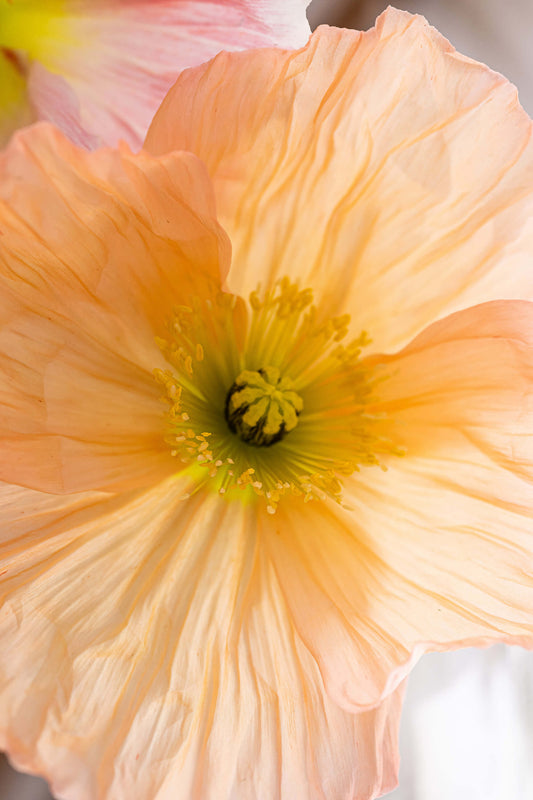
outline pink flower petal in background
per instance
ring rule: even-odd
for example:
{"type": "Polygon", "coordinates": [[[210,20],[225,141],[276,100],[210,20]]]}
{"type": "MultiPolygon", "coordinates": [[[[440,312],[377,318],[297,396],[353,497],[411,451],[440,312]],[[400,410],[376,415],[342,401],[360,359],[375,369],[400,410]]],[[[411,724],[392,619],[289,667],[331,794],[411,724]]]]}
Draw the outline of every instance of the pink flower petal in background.
{"type": "Polygon", "coordinates": [[[77,143],[82,145],[111,144],[124,140],[136,149],[140,146],[157,107],[181,70],[208,59],[221,50],[238,50],[269,45],[292,47],[304,44],[310,32],[305,13],[308,0],[70,0],[47,2],[31,0],[19,5],[0,0],[0,63],[6,61],[6,52],[20,56],[20,70],[27,83],[27,97],[21,97],[16,109],[4,102],[0,91],[0,119],[5,118],[0,134],[5,142],[9,133],[28,120],[28,113],[22,114],[21,108],[31,106],[34,119],[47,119],[57,124],[77,143]]]}
{"type": "Polygon", "coordinates": [[[34,62],[28,75],[27,85],[28,103],[31,97],[31,107],[34,117],[50,121],[69,136],[70,140],[79,146],[89,149],[96,149],[100,142],[100,136],[90,133],[82,126],[80,114],[80,101],[75,91],[64,76],[48,71],[42,64],[34,62]]]}

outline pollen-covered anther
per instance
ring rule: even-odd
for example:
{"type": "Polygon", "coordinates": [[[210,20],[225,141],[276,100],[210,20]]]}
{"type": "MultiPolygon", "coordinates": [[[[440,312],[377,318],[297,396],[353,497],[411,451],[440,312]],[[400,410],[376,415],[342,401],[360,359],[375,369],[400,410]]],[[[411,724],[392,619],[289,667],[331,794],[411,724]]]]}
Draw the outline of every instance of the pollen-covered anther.
{"type": "Polygon", "coordinates": [[[294,391],[292,382],[289,378],[281,376],[279,367],[267,366],[256,371],[248,370],[242,371],[228,391],[225,407],[225,417],[231,431],[247,444],[258,447],[270,446],[281,440],[288,433],[295,428],[303,408],[303,402],[300,396],[294,391]]]}

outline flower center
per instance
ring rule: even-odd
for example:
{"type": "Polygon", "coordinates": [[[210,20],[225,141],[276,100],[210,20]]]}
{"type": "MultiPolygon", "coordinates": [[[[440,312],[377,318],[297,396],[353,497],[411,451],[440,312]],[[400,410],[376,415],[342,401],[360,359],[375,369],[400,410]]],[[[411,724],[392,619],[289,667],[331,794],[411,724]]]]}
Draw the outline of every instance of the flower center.
{"type": "Polygon", "coordinates": [[[278,442],[296,427],[303,405],[302,398],[293,390],[293,385],[290,379],[281,377],[279,367],[268,366],[255,371],[245,370],[238,376],[228,391],[225,407],[225,418],[232,433],[237,434],[243,442],[255,446],[270,446],[278,442]]]}
{"type": "Polygon", "coordinates": [[[312,292],[283,279],[268,293],[253,292],[248,301],[220,292],[177,308],[168,326],[168,338],[157,340],[170,369],[154,371],[168,405],[166,442],[196,483],[209,486],[221,494],[250,501],[259,495],[265,498],[268,512],[273,513],[284,494],[300,495],[304,500],[331,498],[342,501],[342,479],[365,465],[379,464],[381,455],[398,452],[381,431],[382,418],[372,415],[371,407],[374,389],[381,376],[375,366],[367,366],[360,353],[369,340],[364,332],[346,344],[340,344],[349,332],[349,315],[325,319],[313,304],[312,292]]]}

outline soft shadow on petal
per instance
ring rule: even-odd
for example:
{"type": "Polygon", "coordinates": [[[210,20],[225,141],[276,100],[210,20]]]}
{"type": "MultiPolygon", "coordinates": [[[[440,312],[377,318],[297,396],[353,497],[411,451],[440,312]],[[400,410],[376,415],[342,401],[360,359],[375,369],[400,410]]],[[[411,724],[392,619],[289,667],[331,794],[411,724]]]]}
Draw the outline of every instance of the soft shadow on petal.
{"type": "Polygon", "coordinates": [[[18,767],[45,775],[56,795],[67,800],[86,800],[97,795],[127,800],[134,796],[165,800],[212,800],[367,800],[395,786],[397,766],[397,730],[403,686],[377,710],[354,716],[342,710],[326,695],[317,665],[294,628],[258,528],[256,511],[238,503],[226,504],[213,494],[183,500],[184,484],[171,480],[148,492],[118,497],[90,494],[59,498],[12,487],[2,488],[2,604],[0,631],[5,644],[0,653],[0,741],[18,767]]]}
{"type": "Polygon", "coordinates": [[[368,329],[375,351],[400,348],[435,318],[476,303],[504,296],[525,298],[531,295],[530,253],[533,241],[533,151],[530,120],[517,103],[516,90],[500,75],[460,55],[422,18],[389,8],[367,34],[324,27],[315,31],[307,48],[294,52],[266,51],[218,56],[213,62],[182,74],[162,105],[148,133],[146,148],[158,154],[180,146],[198,154],[206,163],[214,180],[219,218],[232,238],[234,257],[228,282],[233,291],[244,293],[285,274],[318,291],[336,312],[349,311],[358,329],[368,329]]]}
{"type": "Polygon", "coordinates": [[[4,146],[16,129],[34,121],[35,115],[34,111],[28,102],[26,80],[15,61],[0,48],[0,147],[4,146]]]}
{"type": "MultiPolygon", "coordinates": [[[[150,372],[119,356],[92,339],[82,330],[47,320],[45,316],[18,307],[10,294],[6,293],[0,302],[0,313],[8,306],[4,318],[5,327],[0,332],[0,364],[5,378],[0,387],[0,423],[2,428],[0,464],[0,475],[5,480],[42,490],[62,493],[94,488],[123,489],[150,484],[178,468],[165,443],[165,406],[160,399],[161,391],[150,372]]],[[[154,349],[154,366],[160,363],[159,353],[154,349]]]]}
{"type": "Polygon", "coordinates": [[[318,502],[311,507],[285,501],[272,519],[266,521],[263,535],[295,627],[318,664],[328,693],[337,704],[355,713],[378,704],[385,690],[390,670],[410,657],[406,646],[387,630],[377,626],[372,614],[373,596],[380,598],[388,592],[388,574],[366,541],[354,517],[329,508],[318,502]]]}
{"type": "Polygon", "coordinates": [[[1,391],[2,432],[5,440],[0,461],[0,473],[9,481],[51,492],[144,485],[175,468],[162,437],[165,406],[159,401],[161,392],[152,375],[153,369],[165,365],[154,338],[164,332],[174,304],[190,302],[190,296],[215,290],[229,263],[229,243],[214,218],[213,196],[204,168],[193,155],[178,153],[156,160],[147,155],[105,150],[90,154],[71,145],[49,125],[39,125],[17,136],[0,159],[0,277],[2,288],[0,303],[3,372],[8,376],[1,391]]]}
{"type": "MultiPolygon", "coordinates": [[[[297,47],[305,44],[310,32],[305,13],[306,0],[271,0],[266,3],[255,0],[97,0],[81,0],[66,4],[63,23],[68,33],[67,42],[60,47],[53,41],[49,42],[46,66],[62,76],[78,99],[81,123],[89,136],[97,137],[101,144],[116,145],[121,139],[136,149],[140,147],[151,120],[160,103],[182,69],[205,62],[221,50],[239,50],[270,45],[297,47]]],[[[63,131],[80,141],[77,122],[64,118],[63,131]]],[[[58,118],[55,100],[48,107],[41,105],[42,118],[54,121],[58,118]]],[[[59,105],[65,104],[58,96],[59,105]]]]}
{"type": "MultiPolygon", "coordinates": [[[[465,454],[464,466],[472,461],[469,453],[478,450],[481,458],[492,460],[495,468],[513,473],[527,481],[533,481],[533,303],[525,301],[495,301],[458,312],[433,324],[396,355],[380,359],[385,378],[377,389],[378,401],[371,410],[386,414],[392,425],[390,433],[407,451],[407,461],[410,456],[453,458],[459,461],[462,447],[465,454]]],[[[524,503],[532,502],[524,484],[524,503]]],[[[495,473],[491,487],[494,492],[498,484],[495,473]]]]}

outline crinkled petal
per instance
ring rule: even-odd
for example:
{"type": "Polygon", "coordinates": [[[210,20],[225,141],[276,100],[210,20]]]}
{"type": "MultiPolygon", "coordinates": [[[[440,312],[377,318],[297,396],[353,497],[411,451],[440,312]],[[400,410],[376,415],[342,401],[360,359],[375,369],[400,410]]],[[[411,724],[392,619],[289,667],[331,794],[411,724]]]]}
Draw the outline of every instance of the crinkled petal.
{"type": "Polygon", "coordinates": [[[199,155],[207,164],[215,186],[219,218],[232,239],[234,256],[228,282],[232,290],[244,294],[285,274],[316,290],[336,313],[349,312],[358,328],[368,330],[376,351],[397,349],[438,317],[467,306],[501,297],[531,298],[531,252],[533,245],[533,150],[530,121],[518,104],[516,90],[501,76],[455,52],[449,43],[420,17],[389,8],[367,34],[324,27],[314,33],[308,46],[297,52],[267,51],[219,55],[213,62],[182,74],[162,105],[149,131],[145,147],[158,154],[181,146],[199,155]]]}
{"type": "Polygon", "coordinates": [[[311,526],[302,507],[281,502],[274,521],[265,534],[279,580],[298,632],[319,663],[328,693],[344,708],[354,711],[374,704],[395,687],[423,651],[486,645],[500,641],[533,647],[533,304],[524,302],[489,303],[456,314],[432,326],[403,351],[385,362],[389,378],[380,385],[381,402],[373,409],[393,420],[389,431],[406,450],[404,457],[389,460],[387,471],[366,467],[346,481],[345,510],[315,504],[311,526]]]}
{"type": "Polygon", "coordinates": [[[256,513],[238,503],[225,504],[215,494],[182,500],[184,486],[172,479],[147,492],[111,497],[95,493],[59,498],[12,487],[2,487],[0,568],[3,605],[0,614],[0,743],[19,767],[45,775],[56,795],[67,800],[88,800],[97,796],[125,800],[136,797],[167,800],[367,800],[393,787],[398,763],[396,745],[401,689],[377,710],[354,716],[339,708],[326,694],[316,663],[293,626],[269,557],[261,544],[256,513]]]}
{"type": "MultiPolygon", "coordinates": [[[[378,390],[379,401],[374,409],[379,413],[385,413],[393,424],[395,437],[409,453],[424,456],[454,452],[458,438],[494,462],[494,466],[513,473],[527,481],[533,481],[533,303],[522,301],[500,301],[480,305],[449,316],[429,327],[401,352],[382,361],[385,378],[378,390]]],[[[525,490],[524,504],[529,500],[525,490]]]]}
{"type": "Polygon", "coordinates": [[[164,440],[164,405],[160,400],[161,391],[152,375],[154,368],[166,366],[154,337],[164,334],[174,303],[189,303],[191,294],[205,296],[206,286],[218,286],[229,261],[229,243],[216,222],[209,182],[204,169],[193,155],[178,153],[163,159],[106,150],[90,154],[73,146],[50,126],[42,124],[18,136],[0,159],[0,301],[2,373],[7,376],[0,390],[1,439],[0,476],[11,482],[55,492],[146,485],[175,468],[164,440]]]}
{"type": "MultiPolygon", "coordinates": [[[[311,32],[304,13],[309,0],[164,0],[69,0],[59,11],[64,40],[59,43],[53,37],[47,46],[41,41],[39,47],[48,69],[63,77],[79,101],[81,124],[89,136],[97,137],[101,143],[113,145],[122,139],[135,148],[140,147],[151,120],[161,101],[183,68],[201,63],[222,50],[237,50],[268,45],[298,47],[305,43],[311,32]]],[[[55,121],[65,101],[58,96],[48,107],[40,103],[42,118],[55,121]]],[[[63,131],[79,140],[78,122],[71,117],[62,115],[63,131]]],[[[43,90],[40,79],[30,89],[30,98],[35,101],[34,89],[43,90]]]]}

